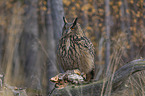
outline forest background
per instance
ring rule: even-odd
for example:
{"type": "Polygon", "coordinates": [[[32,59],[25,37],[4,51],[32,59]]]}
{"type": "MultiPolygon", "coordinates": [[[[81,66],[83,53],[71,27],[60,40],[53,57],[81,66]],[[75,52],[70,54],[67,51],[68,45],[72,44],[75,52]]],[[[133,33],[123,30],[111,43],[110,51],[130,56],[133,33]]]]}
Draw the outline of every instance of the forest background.
{"type": "Polygon", "coordinates": [[[104,76],[105,70],[111,70],[109,66],[114,63],[118,68],[123,65],[132,60],[139,58],[145,58],[145,0],[0,0],[0,73],[5,75],[5,82],[11,85],[21,87],[26,87],[30,89],[34,89],[39,90],[43,93],[47,93],[53,88],[54,84],[49,81],[50,78],[63,71],[58,64],[56,57],[56,52],[58,44],[59,38],[60,40],[63,24],[63,16],[65,16],[69,22],[72,22],[74,18],[78,17],[78,22],[80,24],[86,35],[92,42],[95,48],[95,54],[96,76],[96,80],[102,79],[104,76]]]}

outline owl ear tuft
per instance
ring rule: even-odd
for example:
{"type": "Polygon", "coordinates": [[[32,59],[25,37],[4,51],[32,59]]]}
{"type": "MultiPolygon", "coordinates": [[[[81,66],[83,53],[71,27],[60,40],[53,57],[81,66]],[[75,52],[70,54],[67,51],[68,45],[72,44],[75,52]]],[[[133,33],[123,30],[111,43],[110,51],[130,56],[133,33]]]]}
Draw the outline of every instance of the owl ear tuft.
{"type": "Polygon", "coordinates": [[[64,24],[67,24],[68,23],[65,17],[63,17],[64,24]]]}
{"type": "Polygon", "coordinates": [[[75,18],[75,19],[73,22],[74,27],[77,23],[77,19],[79,18],[75,18]]]}
{"type": "Polygon", "coordinates": [[[73,24],[72,28],[74,28],[76,26],[77,22],[77,18],[75,18],[73,22],[73,24]]]}

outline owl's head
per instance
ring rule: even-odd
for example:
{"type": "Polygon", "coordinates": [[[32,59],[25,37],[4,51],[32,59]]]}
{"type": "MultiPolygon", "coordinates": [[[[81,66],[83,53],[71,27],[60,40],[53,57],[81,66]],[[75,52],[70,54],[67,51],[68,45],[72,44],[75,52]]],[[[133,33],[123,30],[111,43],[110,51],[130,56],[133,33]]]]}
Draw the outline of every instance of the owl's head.
{"type": "Polygon", "coordinates": [[[63,17],[64,24],[63,28],[62,35],[63,36],[70,34],[78,34],[78,35],[83,33],[83,30],[82,32],[81,28],[77,22],[77,18],[74,19],[72,23],[68,23],[65,17],[63,17]]]}

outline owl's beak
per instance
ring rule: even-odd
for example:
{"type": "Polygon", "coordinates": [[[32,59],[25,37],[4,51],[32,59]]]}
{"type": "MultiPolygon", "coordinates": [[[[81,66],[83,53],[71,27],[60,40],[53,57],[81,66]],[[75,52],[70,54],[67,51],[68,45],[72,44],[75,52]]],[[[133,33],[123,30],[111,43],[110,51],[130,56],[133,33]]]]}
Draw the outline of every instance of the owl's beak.
{"type": "Polygon", "coordinates": [[[66,30],[67,35],[68,34],[72,31],[68,29],[69,30],[66,30]]]}

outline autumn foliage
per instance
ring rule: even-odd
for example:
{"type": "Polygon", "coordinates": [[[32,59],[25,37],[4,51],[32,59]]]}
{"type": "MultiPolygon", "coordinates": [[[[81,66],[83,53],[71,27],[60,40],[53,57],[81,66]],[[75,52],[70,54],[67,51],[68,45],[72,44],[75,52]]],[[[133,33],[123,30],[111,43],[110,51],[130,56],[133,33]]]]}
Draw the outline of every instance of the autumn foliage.
{"type": "MultiPolygon", "coordinates": [[[[145,40],[145,34],[144,30],[145,26],[144,27],[145,15],[144,17],[145,12],[144,10],[145,2],[142,0],[110,0],[109,4],[110,6],[110,11],[108,15],[110,15],[110,25],[109,23],[110,29],[111,49],[111,53],[110,57],[115,59],[114,54],[114,50],[116,50],[116,51],[120,49],[122,50],[121,57],[123,61],[123,62],[127,62],[133,59],[140,58],[140,57],[144,58],[145,56],[145,44],[143,43],[145,40]]],[[[100,55],[104,58],[105,48],[105,44],[106,38],[105,34],[106,30],[105,21],[105,0],[63,0],[65,16],[67,18],[71,20],[76,17],[78,17],[81,24],[86,34],[91,40],[92,41],[96,51],[96,64],[100,63],[99,61],[100,55]],[[102,39],[104,40],[102,44],[100,45],[102,39]],[[98,52],[102,51],[101,52],[101,53],[98,52]]],[[[104,64],[104,59],[101,61],[101,65],[102,64],[104,64]]]]}

